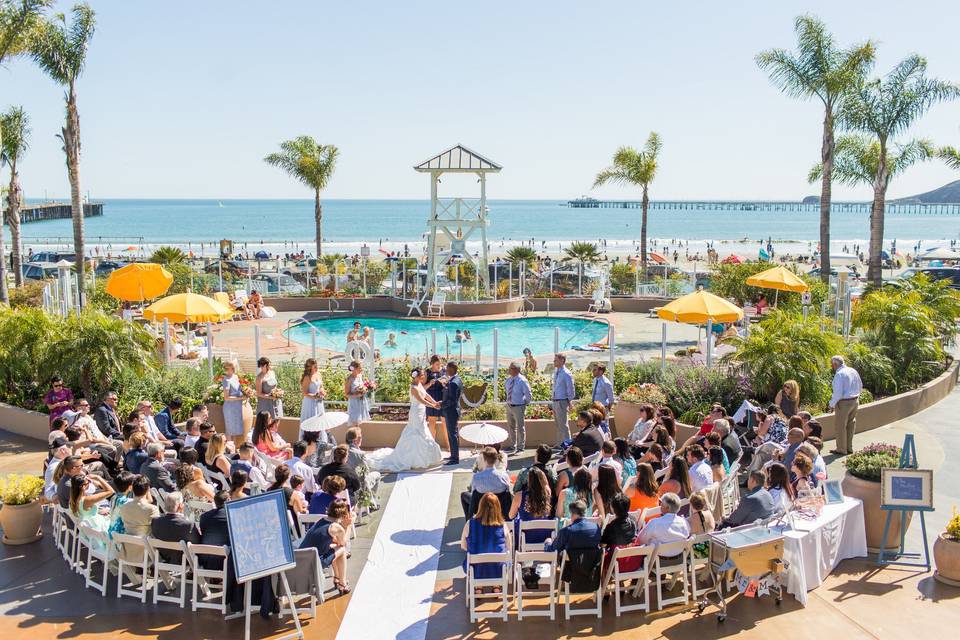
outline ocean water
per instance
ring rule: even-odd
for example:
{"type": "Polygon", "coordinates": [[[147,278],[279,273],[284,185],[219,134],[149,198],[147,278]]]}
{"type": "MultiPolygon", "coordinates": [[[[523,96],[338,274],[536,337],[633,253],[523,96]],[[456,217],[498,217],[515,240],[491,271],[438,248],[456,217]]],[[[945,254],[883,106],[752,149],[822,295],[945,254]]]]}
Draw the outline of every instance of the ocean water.
{"type": "Polygon", "coordinates": [[[503,358],[522,358],[523,348],[530,348],[535,355],[554,353],[555,327],[559,329],[559,340],[561,349],[598,342],[607,336],[608,330],[604,323],[572,318],[529,318],[481,321],[441,320],[423,320],[399,318],[337,318],[316,320],[293,327],[289,334],[293,341],[310,346],[312,339],[311,327],[316,329],[318,347],[340,351],[344,348],[346,336],[356,319],[374,331],[376,345],[385,358],[422,355],[425,351],[434,352],[432,331],[436,330],[436,353],[446,353],[448,343],[450,354],[459,355],[461,348],[465,357],[474,357],[479,344],[482,358],[492,357],[493,329],[497,328],[498,355],[503,358]],[[457,329],[470,331],[472,341],[458,343],[455,340],[457,329]],[[397,346],[389,346],[385,344],[392,333],[397,346]]]}
{"type": "MultiPolygon", "coordinates": [[[[215,255],[214,243],[225,238],[234,240],[240,250],[312,251],[314,232],[312,200],[144,200],[106,199],[103,217],[86,219],[87,244],[115,254],[132,245],[143,251],[167,243],[187,248],[198,254],[215,255]]],[[[661,244],[680,238],[690,241],[691,252],[715,241],[721,254],[742,251],[752,257],[760,239],[772,238],[779,252],[804,253],[814,246],[819,234],[819,215],[815,212],[750,211],[746,212],[693,209],[649,212],[649,237],[661,244]]],[[[494,252],[533,238],[548,245],[544,248],[555,252],[563,241],[607,239],[611,251],[630,252],[640,233],[639,209],[573,209],[556,200],[490,200],[488,238],[494,252]]],[[[356,252],[364,242],[375,249],[396,250],[408,245],[412,252],[423,245],[430,202],[426,200],[324,200],[324,237],[330,251],[356,252]]],[[[905,251],[921,240],[924,247],[945,244],[960,237],[960,216],[905,214],[886,215],[885,236],[905,251]]],[[[832,217],[833,252],[866,244],[870,234],[868,213],[837,213],[832,217]]],[[[37,248],[69,247],[73,242],[70,219],[30,223],[23,227],[25,245],[37,248]]]]}

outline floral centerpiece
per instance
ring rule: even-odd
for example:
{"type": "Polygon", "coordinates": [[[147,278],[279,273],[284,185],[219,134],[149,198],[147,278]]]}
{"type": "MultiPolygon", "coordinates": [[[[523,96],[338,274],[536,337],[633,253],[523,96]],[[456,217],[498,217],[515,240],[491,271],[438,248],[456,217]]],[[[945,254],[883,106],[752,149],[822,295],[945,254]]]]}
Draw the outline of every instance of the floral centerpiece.
{"type": "Polygon", "coordinates": [[[873,443],[854,453],[845,458],[844,465],[851,474],[862,479],[877,482],[881,480],[881,469],[898,467],[902,448],[896,446],[882,443],[873,443]]]}
{"type": "Polygon", "coordinates": [[[44,486],[44,480],[38,476],[11,474],[0,478],[0,499],[4,503],[0,513],[0,526],[4,531],[3,542],[7,544],[26,544],[38,540],[41,536],[42,507],[39,500],[44,486]]]}

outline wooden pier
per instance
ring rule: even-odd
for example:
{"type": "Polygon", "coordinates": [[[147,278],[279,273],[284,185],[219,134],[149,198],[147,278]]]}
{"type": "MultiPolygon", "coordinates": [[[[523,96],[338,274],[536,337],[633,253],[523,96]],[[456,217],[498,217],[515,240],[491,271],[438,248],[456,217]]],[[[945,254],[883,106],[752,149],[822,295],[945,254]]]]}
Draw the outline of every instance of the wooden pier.
{"type": "MultiPolygon", "coordinates": [[[[719,211],[798,212],[819,212],[819,203],[805,203],[793,201],[667,201],[657,200],[649,202],[649,210],[692,211],[702,210],[719,211]]],[[[885,211],[891,214],[947,215],[960,215],[960,203],[907,203],[887,202],[885,211]]],[[[610,208],[639,209],[642,205],[640,201],[620,201],[585,199],[567,201],[567,206],[574,208],[610,208]]],[[[870,213],[871,202],[841,202],[833,201],[830,210],[835,213],[870,213]]]]}
{"type": "MultiPolygon", "coordinates": [[[[59,219],[68,219],[72,218],[72,205],[69,203],[46,203],[44,204],[34,205],[22,208],[20,211],[20,217],[21,223],[37,222],[39,221],[59,219]]],[[[85,203],[83,206],[85,218],[90,217],[103,216],[103,203],[85,203]]]]}

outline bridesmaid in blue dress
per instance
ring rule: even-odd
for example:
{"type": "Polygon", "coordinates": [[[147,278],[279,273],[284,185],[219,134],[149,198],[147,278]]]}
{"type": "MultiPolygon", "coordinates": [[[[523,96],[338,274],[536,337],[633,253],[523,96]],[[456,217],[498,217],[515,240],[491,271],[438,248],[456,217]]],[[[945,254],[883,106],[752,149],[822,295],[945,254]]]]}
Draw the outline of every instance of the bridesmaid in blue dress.
{"type": "Polygon", "coordinates": [[[362,375],[362,364],[357,361],[353,361],[349,366],[350,374],[346,377],[344,392],[345,396],[348,400],[348,425],[355,426],[365,421],[370,421],[370,416],[367,398],[367,392],[362,375]]]}
{"type": "MultiPolygon", "coordinates": [[[[461,548],[469,554],[500,553],[507,551],[507,542],[510,536],[509,529],[503,518],[502,508],[498,497],[491,493],[486,493],[480,500],[476,515],[467,522],[463,530],[461,540],[461,548]]],[[[474,566],[474,577],[480,579],[493,579],[501,577],[503,569],[503,563],[485,563],[474,566]]],[[[462,569],[467,572],[467,563],[465,558],[462,569]]]]}
{"type": "Polygon", "coordinates": [[[223,412],[226,435],[235,440],[244,436],[243,413],[243,403],[246,401],[235,366],[232,362],[228,362],[224,365],[224,374],[222,382],[223,396],[223,412]]]}
{"type": "MultiPolygon", "coordinates": [[[[325,394],[322,380],[318,370],[318,364],[315,359],[310,358],[305,361],[300,383],[302,396],[300,419],[301,424],[308,419],[318,415],[322,415],[325,411],[323,401],[325,394]]],[[[332,438],[328,432],[321,432],[323,438],[332,438]]],[[[301,431],[298,439],[303,439],[303,432],[301,431]]]]}

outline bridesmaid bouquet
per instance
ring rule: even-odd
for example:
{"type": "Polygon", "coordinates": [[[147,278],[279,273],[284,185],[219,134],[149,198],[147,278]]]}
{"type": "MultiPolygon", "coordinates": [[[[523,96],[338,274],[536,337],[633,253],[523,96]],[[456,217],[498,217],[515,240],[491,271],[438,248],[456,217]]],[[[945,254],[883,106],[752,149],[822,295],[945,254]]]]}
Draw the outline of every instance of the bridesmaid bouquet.
{"type": "Polygon", "coordinates": [[[241,391],[246,398],[252,398],[256,396],[255,391],[253,387],[252,382],[249,377],[245,376],[239,376],[239,380],[241,391]]]}
{"type": "Polygon", "coordinates": [[[363,383],[364,394],[369,394],[377,389],[377,383],[368,380],[363,383]]]}
{"type": "Polygon", "coordinates": [[[284,390],[278,387],[272,390],[270,395],[272,399],[277,400],[281,400],[284,396],[284,390]]]}

